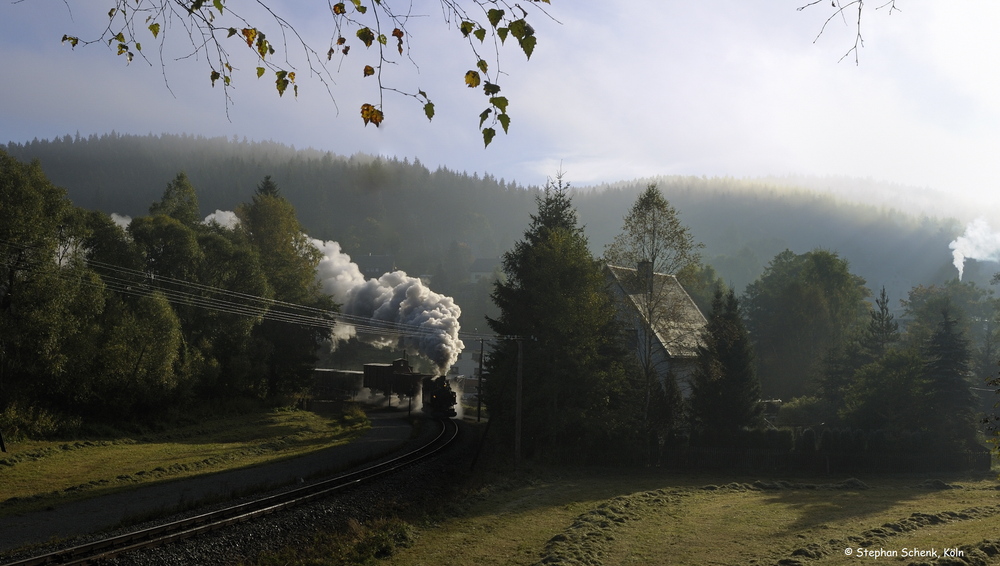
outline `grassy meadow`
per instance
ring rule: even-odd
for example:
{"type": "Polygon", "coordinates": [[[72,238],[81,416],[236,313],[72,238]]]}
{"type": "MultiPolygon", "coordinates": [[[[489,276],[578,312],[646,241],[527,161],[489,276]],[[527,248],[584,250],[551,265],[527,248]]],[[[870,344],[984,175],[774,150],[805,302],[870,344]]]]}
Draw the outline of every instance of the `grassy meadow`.
{"type": "Polygon", "coordinates": [[[347,411],[343,416],[291,409],[272,409],[212,419],[162,432],[134,435],[123,435],[95,440],[7,442],[8,453],[0,453],[0,482],[4,499],[0,501],[0,516],[45,508],[70,501],[134,487],[138,485],[245,467],[296,456],[350,441],[369,428],[369,421],[360,409],[347,411]]]}
{"type": "MultiPolygon", "coordinates": [[[[444,496],[399,515],[390,504],[385,515],[365,522],[350,519],[344,532],[316,533],[313,546],[297,545],[250,563],[272,566],[277,564],[414,566],[631,565],[697,565],[822,566],[840,564],[1000,564],[1000,483],[993,474],[783,478],[769,475],[688,475],[655,470],[537,467],[515,475],[484,471],[453,476],[444,496]],[[958,549],[967,561],[949,562],[944,549],[958,549]],[[915,548],[939,557],[911,554],[915,548]]],[[[351,410],[344,416],[280,408],[220,418],[156,433],[78,441],[27,441],[8,444],[9,453],[0,455],[0,482],[6,499],[0,502],[0,514],[9,515],[149,483],[248,466],[294,456],[352,440],[370,426],[362,411],[351,410]]]]}
{"type": "MultiPolygon", "coordinates": [[[[1000,484],[991,477],[956,477],[928,479],[923,477],[819,478],[786,481],[701,477],[640,472],[546,470],[510,482],[504,487],[489,486],[470,493],[460,513],[419,526],[409,542],[384,561],[385,566],[578,564],[595,565],[796,565],[856,564],[860,563],[907,564],[930,560],[902,555],[916,549],[935,551],[945,565],[945,548],[959,548],[968,558],[1000,551],[1000,484]],[[870,554],[880,549],[886,553],[877,557],[870,554]],[[998,542],[983,545],[990,538],[998,542]]],[[[1000,564],[1000,554],[991,558],[1000,564]]]]}

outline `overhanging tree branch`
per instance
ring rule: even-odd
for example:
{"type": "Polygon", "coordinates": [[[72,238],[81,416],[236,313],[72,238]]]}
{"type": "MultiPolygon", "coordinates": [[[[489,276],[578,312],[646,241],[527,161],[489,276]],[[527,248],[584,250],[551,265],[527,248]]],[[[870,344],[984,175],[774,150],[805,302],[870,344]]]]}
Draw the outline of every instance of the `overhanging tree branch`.
{"type": "MultiPolygon", "coordinates": [[[[352,49],[359,42],[366,50],[375,46],[378,52],[377,65],[362,65],[362,77],[376,76],[377,104],[368,101],[360,104],[362,121],[378,126],[384,119],[384,93],[393,92],[418,100],[428,120],[434,117],[434,105],[425,90],[388,86],[384,73],[386,66],[398,64],[389,54],[393,51],[416,67],[411,51],[409,22],[425,15],[415,14],[412,2],[397,13],[392,0],[353,0],[327,3],[333,26],[333,32],[325,59],[288,19],[276,12],[265,0],[257,0],[256,5],[270,22],[266,25],[256,16],[233,11],[225,0],[115,0],[109,4],[107,25],[95,39],[82,39],[76,35],[64,34],[61,40],[73,46],[104,43],[130,63],[137,54],[152,65],[143,52],[142,39],[159,42],[160,65],[166,67],[165,53],[171,26],[176,25],[183,27],[191,46],[190,52],[173,60],[192,59],[205,54],[211,85],[221,84],[228,118],[232,87],[239,70],[235,56],[226,49],[230,40],[245,43],[258,79],[271,72],[279,97],[289,89],[297,96],[296,67],[290,44],[298,44],[302,54],[300,66],[324,87],[336,107],[332,86],[335,82],[327,63],[338,55],[337,73],[341,70],[352,49]],[[267,34],[280,34],[280,53],[267,34]]],[[[508,99],[500,94],[500,47],[511,39],[529,59],[537,43],[534,29],[528,22],[529,12],[522,3],[550,19],[556,21],[542,6],[551,0],[525,0],[519,3],[506,0],[439,0],[444,24],[450,29],[457,29],[467,41],[473,64],[473,70],[464,71],[464,84],[471,89],[481,86],[489,104],[480,115],[479,127],[487,147],[495,135],[497,123],[507,132],[509,128],[508,99]],[[488,36],[493,46],[488,60],[480,53],[480,45],[486,45],[488,36]]],[[[173,92],[164,71],[163,76],[168,89],[173,92]]]]}

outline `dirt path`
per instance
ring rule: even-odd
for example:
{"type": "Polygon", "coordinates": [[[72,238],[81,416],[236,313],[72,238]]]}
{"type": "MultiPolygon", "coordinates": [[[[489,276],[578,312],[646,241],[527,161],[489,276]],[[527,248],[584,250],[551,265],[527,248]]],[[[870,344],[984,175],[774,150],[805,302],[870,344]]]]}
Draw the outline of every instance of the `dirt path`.
{"type": "Polygon", "coordinates": [[[163,483],[79,501],[50,510],[0,518],[0,552],[5,552],[22,546],[106,530],[132,518],[146,516],[159,512],[185,508],[197,502],[284,484],[327,471],[342,469],[385,455],[398,449],[410,438],[412,430],[403,413],[371,413],[371,430],[356,441],[303,456],[270,464],[163,483]]]}

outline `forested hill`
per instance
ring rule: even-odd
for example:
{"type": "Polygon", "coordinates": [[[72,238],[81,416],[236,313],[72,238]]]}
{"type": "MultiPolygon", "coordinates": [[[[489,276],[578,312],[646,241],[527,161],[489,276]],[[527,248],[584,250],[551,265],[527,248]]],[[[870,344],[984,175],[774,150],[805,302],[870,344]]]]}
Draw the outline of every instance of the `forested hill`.
{"type": "MultiPolygon", "coordinates": [[[[248,200],[259,182],[269,174],[296,208],[303,225],[313,237],[338,240],[350,254],[395,254],[398,266],[410,272],[440,274],[455,282],[474,257],[497,257],[520,238],[534,208],[538,188],[441,169],[431,171],[418,162],[357,155],[349,158],[312,150],[300,150],[274,143],[185,136],[127,136],[114,133],[98,137],[60,139],[8,145],[6,151],[24,162],[37,158],[52,182],[67,189],[74,205],[122,214],[143,215],[178,172],[185,171],[198,192],[203,215],[218,209],[229,210],[248,200]]],[[[917,217],[870,206],[846,203],[820,193],[723,178],[666,177],[577,190],[574,198],[593,250],[598,254],[620,229],[623,216],[645,184],[656,181],[698,239],[705,244],[703,258],[740,291],[759,274],[775,254],[787,248],[799,254],[819,247],[840,253],[874,290],[885,284],[894,303],[916,285],[938,283],[956,277],[948,245],[965,228],[954,220],[917,217]]],[[[967,266],[966,277],[986,283],[996,266],[967,266]]]]}
{"type": "MultiPolygon", "coordinates": [[[[949,245],[966,228],[956,220],[915,216],[890,209],[842,201],[828,194],[726,178],[674,177],[648,179],[589,189],[576,199],[581,218],[593,243],[610,241],[621,227],[620,219],[647,183],[655,182],[681,214],[682,221],[691,228],[696,240],[704,243],[703,259],[716,269],[725,281],[741,291],[758,276],[777,253],[789,249],[798,254],[818,248],[834,251],[849,261],[852,271],[862,276],[875,292],[884,285],[893,299],[904,298],[913,286],[942,283],[957,276],[949,245]]],[[[995,263],[981,264],[968,260],[964,278],[985,286],[998,267],[995,263]]]]}
{"type": "Polygon", "coordinates": [[[489,177],[481,178],[442,169],[432,172],[420,164],[361,155],[348,158],[314,150],[300,150],[274,143],[187,136],[131,136],[112,134],[97,137],[60,139],[8,145],[7,152],[23,161],[38,158],[49,180],[66,189],[75,206],[134,216],[146,215],[150,204],[160,199],[166,185],[183,170],[197,191],[203,215],[219,210],[234,210],[240,203],[248,202],[260,181],[269,174],[287,199],[295,205],[299,220],[313,238],[338,240],[349,253],[395,254],[398,266],[416,273],[431,273],[453,241],[467,244],[475,256],[496,257],[511,245],[526,225],[527,213],[534,208],[534,192],[489,177]]]}

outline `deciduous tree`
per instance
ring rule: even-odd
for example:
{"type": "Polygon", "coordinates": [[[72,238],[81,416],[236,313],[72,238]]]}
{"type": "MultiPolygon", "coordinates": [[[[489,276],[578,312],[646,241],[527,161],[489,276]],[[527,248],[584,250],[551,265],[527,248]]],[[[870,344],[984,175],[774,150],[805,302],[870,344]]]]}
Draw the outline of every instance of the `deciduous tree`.
{"type": "Polygon", "coordinates": [[[653,446],[652,437],[657,434],[653,426],[654,421],[664,422],[670,426],[679,416],[679,392],[664,359],[657,355],[658,347],[656,334],[647,329],[662,327],[678,320],[685,305],[680,304],[677,295],[651,275],[655,273],[693,275],[700,257],[698,250],[703,246],[696,242],[688,229],[680,220],[677,210],[669,203],[655,184],[650,184],[638,198],[624,218],[622,230],[605,249],[604,260],[611,265],[636,269],[636,277],[649,280],[635,283],[645,291],[638,312],[628,318],[626,324],[628,333],[635,336],[635,354],[640,374],[637,381],[643,398],[642,415],[643,428],[647,446],[653,446]],[[655,409],[664,415],[651,415],[655,409]]]}
{"type": "MultiPolygon", "coordinates": [[[[284,303],[306,308],[331,311],[336,307],[330,297],[322,293],[315,273],[322,253],[312,245],[302,229],[292,205],[283,197],[275,184],[266,178],[259,186],[250,203],[242,205],[236,210],[240,221],[239,229],[251,244],[260,260],[261,269],[277,303],[271,309],[279,310],[287,307],[284,303]]],[[[265,320],[257,329],[258,346],[257,353],[266,359],[267,373],[266,396],[273,397],[295,392],[308,383],[316,360],[316,352],[320,343],[329,338],[330,329],[294,325],[274,320],[265,320]]]]}
{"type": "Polygon", "coordinates": [[[194,229],[201,221],[198,198],[195,189],[185,173],[181,172],[167,186],[160,201],[153,203],[149,208],[150,215],[165,215],[177,220],[186,226],[194,229]]]}
{"type": "Polygon", "coordinates": [[[799,255],[787,250],[775,257],[760,278],[747,288],[745,303],[748,328],[754,340],[762,391],[766,397],[787,399],[813,393],[824,356],[853,336],[869,308],[864,300],[869,294],[862,278],[851,273],[847,262],[835,253],[823,250],[816,250],[799,255]]]}

